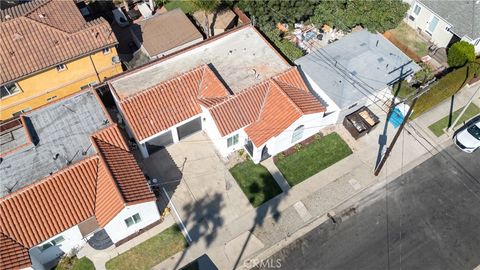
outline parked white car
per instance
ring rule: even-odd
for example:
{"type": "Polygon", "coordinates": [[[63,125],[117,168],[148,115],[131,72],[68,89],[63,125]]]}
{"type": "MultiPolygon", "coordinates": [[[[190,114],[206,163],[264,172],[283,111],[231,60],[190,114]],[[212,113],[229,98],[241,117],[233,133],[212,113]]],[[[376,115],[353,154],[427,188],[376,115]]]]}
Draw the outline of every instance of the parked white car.
{"type": "Polygon", "coordinates": [[[453,138],[454,143],[456,144],[458,148],[465,152],[469,153],[473,152],[480,147],[480,114],[470,120],[462,127],[456,132],[453,138]]]}
{"type": "Polygon", "coordinates": [[[122,8],[117,8],[112,11],[114,18],[114,19],[119,26],[121,27],[125,27],[129,25],[129,22],[126,16],[121,9],[122,8]]]}

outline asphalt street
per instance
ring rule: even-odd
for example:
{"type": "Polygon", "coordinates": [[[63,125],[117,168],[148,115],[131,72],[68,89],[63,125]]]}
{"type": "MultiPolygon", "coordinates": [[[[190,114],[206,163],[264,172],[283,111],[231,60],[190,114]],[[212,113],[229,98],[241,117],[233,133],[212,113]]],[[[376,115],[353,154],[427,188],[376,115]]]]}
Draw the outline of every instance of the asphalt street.
{"type": "Polygon", "coordinates": [[[270,269],[281,264],[281,269],[403,269],[450,269],[454,270],[473,269],[480,264],[480,150],[472,154],[462,153],[453,145],[388,184],[386,188],[381,188],[363,199],[341,217],[336,217],[336,224],[332,221],[325,222],[274,255],[259,269],[270,269]]]}

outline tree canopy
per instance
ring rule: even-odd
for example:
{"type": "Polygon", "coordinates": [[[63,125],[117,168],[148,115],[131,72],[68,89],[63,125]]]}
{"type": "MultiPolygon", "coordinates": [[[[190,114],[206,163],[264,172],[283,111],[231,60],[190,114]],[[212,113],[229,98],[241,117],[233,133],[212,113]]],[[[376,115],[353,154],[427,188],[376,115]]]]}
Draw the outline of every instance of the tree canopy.
{"type": "Polygon", "coordinates": [[[475,59],[475,50],[473,45],[465,41],[460,41],[455,43],[449,48],[447,56],[449,66],[454,67],[459,67],[463,66],[468,62],[473,62],[475,59]]]}
{"type": "Polygon", "coordinates": [[[256,18],[255,19],[259,25],[269,24],[273,25],[279,22],[288,23],[293,23],[307,20],[313,14],[315,7],[319,2],[319,0],[239,0],[238,4],[240,8],[256,18]]]}
{"type": "Polygon", "coordinates": [[[322,1],[317,4],[313,15],[311,21],[318,25],[326,24],[345,31],[349,30],[359,24],[372,32],[382,32],[394,28],[400,23],[409,7],[408,5],[400,0],[379,0],[375,1],[367,0],[338,0],[336,1],[322,1]]]}

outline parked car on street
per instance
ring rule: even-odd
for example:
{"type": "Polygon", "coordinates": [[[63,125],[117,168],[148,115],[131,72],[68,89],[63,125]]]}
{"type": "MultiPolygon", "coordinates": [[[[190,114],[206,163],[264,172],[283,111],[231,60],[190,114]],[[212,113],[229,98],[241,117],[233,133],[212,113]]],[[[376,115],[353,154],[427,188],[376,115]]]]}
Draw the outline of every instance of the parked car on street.
{"type": "Polygon", "coordinates": [[[122,8],[117,8],[112,11],[116,23],[121,27],[125,27],[129,25],[129,22],[126,16],[122,10],[120,9],[122,8]]]}
{"type": "Polygon", "coordinates": [[[463,151],[469,153],[473,152],[480,147],[480,115],[473,118],[466,123],[459,129],[454,133],[453,140],[457,147],[463,151]]]}

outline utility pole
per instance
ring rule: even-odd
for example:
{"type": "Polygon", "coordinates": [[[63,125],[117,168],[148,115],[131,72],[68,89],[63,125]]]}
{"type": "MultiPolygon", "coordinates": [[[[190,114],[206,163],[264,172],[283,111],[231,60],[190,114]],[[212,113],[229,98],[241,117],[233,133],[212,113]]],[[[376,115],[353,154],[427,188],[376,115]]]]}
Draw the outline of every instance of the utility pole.
{"type": "Polygon", "coordinates": [[[473,100],[474,98],[480,90],[480,85],[471,97],[460,113],[455,120],[451,126],[447,128],[447,132],[449,132],[454,128],[461,117],[465,112],[473,100]]]}
{"type": "Polygon", "coordinates": [[[391,143],[390,146],[388,146],[386,151],[384,155],[378,165],[375,169],[374,174],[377,177],[383,167],[393,148],[400,134],[408,120],[409,117],[413,110],[413,108],[418,98],[418,96],[416,96],[412,102],[412,103],[400,126],[391,143]]]}

